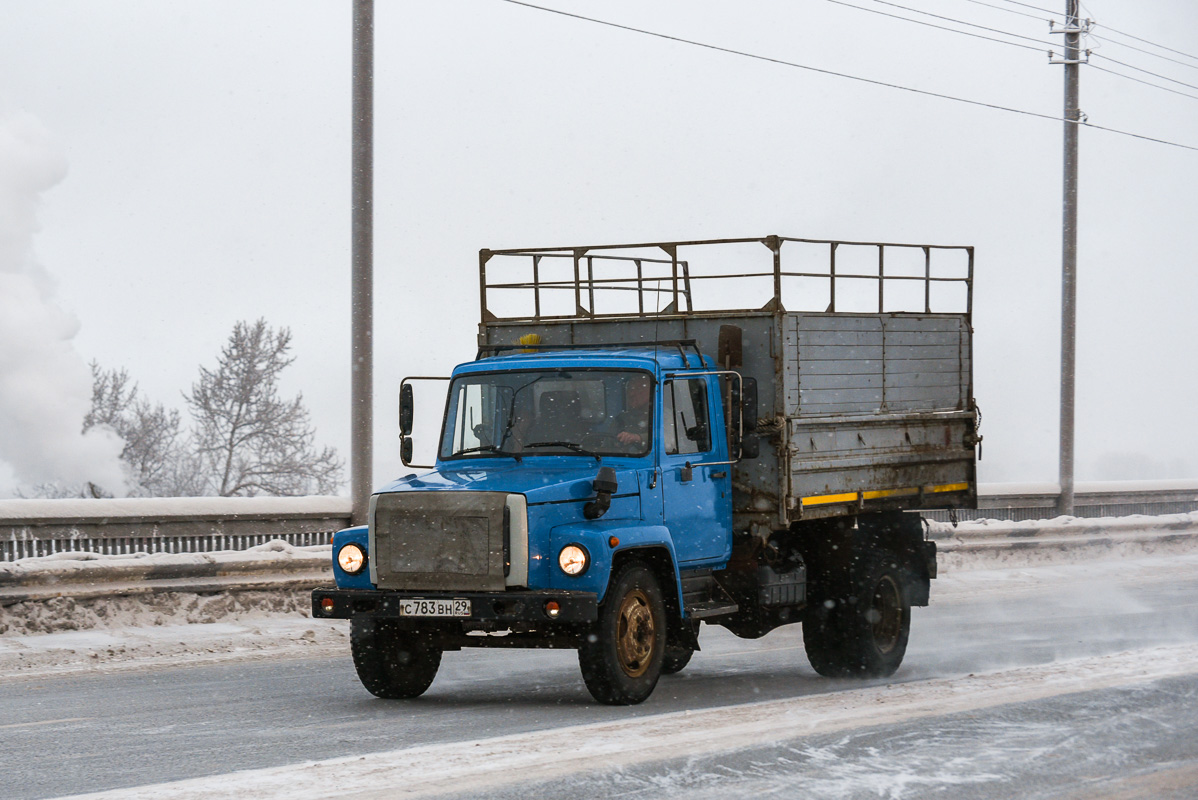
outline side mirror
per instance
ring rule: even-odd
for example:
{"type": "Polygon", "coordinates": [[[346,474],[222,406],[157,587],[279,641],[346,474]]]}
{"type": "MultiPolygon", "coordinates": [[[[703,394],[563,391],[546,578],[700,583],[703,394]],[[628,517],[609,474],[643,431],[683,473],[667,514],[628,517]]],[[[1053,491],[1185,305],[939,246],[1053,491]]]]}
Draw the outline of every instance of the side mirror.
{"type": "Polygon", "coordinates": [[[617,490],[618,484],[615,469],[609,466],[605,466],[600,468],[597,476],[593,483],[593,488],[596,492],[596,499],[584,505],[584,516],[588,519],[597,519],[605,514],[610,507],[611,497],[617,490]]]}
{"type": "Polygon", "coordinates": [[[406,466],[411,466],[413,454],[413,440],[405,436],[401,436],[400,443],[400,453],[402,463],[406,466]]]}
{"type": "Polygon", "coordinates": [[[412,385],[405,382],[401,385],[399,405],[399,422],[400,434],[405,437],[410,436],[412,432],[414,413],[414,405],[412,385]]]}

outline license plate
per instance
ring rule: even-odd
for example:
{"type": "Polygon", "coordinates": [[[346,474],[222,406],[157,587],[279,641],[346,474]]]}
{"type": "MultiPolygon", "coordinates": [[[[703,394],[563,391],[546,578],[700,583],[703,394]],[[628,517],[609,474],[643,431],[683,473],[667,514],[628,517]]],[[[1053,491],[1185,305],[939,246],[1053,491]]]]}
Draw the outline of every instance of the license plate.
{"type": "Polygon", "coordinates": [[[404,599],[400,601],[401,616],[426,617],[469,617],[471,613],[471,601],[466,599],[404,599]]]}

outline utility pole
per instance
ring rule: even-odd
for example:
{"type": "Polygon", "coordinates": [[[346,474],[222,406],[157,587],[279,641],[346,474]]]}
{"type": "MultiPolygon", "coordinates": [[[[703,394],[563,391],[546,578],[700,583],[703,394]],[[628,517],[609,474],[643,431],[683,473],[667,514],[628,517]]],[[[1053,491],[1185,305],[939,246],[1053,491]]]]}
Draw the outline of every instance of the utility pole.
{"type": "Polygon", "coordinates": [[[1064,33],[1064,59],[1053,63],[1063,64],[1065,69],[1064,106],[1064,151],[1061,352],[1060,421],[1059,484],[1058,514],[1071,516],[1074,511],[1075,380],[1077,232],[1078,142],[1081,115],[1079,108],[1080,35],[1084,30],[1078,17],[1079,0],[1066,0],[1066,20],[1064,29],[1056,32],[1064,33]]]}
{"type": "Polygon", "coordinates": [[[369,499],[372,489],[372,322],[373,302],[372,279],[372,239],[373,49],[374,0],[353,0],[352,111],[351,318],[351,479],[352,525],[365,524],[368,520],[369,499]]]}

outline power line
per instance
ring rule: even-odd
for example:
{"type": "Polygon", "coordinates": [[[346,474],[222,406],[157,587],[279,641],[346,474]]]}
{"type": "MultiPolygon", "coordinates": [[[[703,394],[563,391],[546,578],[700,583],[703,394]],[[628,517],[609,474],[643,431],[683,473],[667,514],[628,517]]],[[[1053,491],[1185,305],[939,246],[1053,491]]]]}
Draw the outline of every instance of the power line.
{"type": "Polygon", "coordinates": [[[1020,6],[1050,14],[1056,15],[1059,13],[1041,7],[1021,2],[1017,0],[1002,0],[1012,5],[1020,6]]]}
{"type": "Polygon", "coordinates": [[[1088,66],[1093,69],[1110,74],[1132,81],[1156,88],[1185,97],[1198,100],[1198,95],[1188,93],[1147,81],[1093,64],[1089,62],[1088,66]]]}
{"type": "Polygon", "coordinates": [[[1059,122],[1066,122],[1129,137],[1198,152],[1198,147],[1098,125],[1070,120],[1058,116],[1009,107],[885,82],[752,53],[622,24],[543,6],[520,0],[499,0],[506,3],[655,38],[770,63],[832,76],[867,84],[960,103],[1059,122]]]}
{"type": "MultiPolygon", "coordinates": [[[[883,11],[860,6],[841,0],[825,0],[827,2],[916,24],[975,38],[1021,48],[1042,52],[1041,48],[1033,46],[960,30],[893,14],[883,11]]],[[[1041,42],[1045,45],[1053,45],[1049,42],[1041,42]]]]}
{"type": "MultiPolygon", "coordinates": [[[[1126,37],[1142,43],[1198,61],[1198,56],[1151,41],[1125,32],[1105,24],[1090,21],[1094,27],[1100,27],[1112,33],[1126,37]]],[[[1090,33],[1093,38],[1101,39],[1115,45],[1129,48],[1153,56],[1181,64],[1186,64],[1167,57],[1098,35],[1090,33]]],[[[962,0],[964,1],[1036,19],[1042,19],[1041,17],[998,6],[983,0],[962,0]]],[[[1042,12],[1053,17],[1058,16],[1059,12],[1014,0],[1000,0],[1009,4],[1042,12]]],[[[1051,24],[1056,19],[1047,19],[1051,24]]]]}
{"type": "MultiPolygon", "coordinates": [[[[1040,48],[951,28],[905,17],[879,10],[861,6],[841,0],[826,0],[831,3],[937,29],[1016,47],[1038,51],[1040,48]]],[[[977,25],[959,19],[932,14],[883,0],[872,0],[876,3],[953,22],[1039,43],[1046,46],[1056,47],[1058,43],[1047,42],[1000,29],[977,25]]],[[[1100,53],[1090,53],[1093,57],[1108,60],[1115,64],[1190,88],[1198,90],[1198,85],[1192,85],[1110,57],[1100,53]]],[[[1192,97],[1187,93],[1169,89],[1149,81],[1137,80],[1114,70],[1102,69],[1101,71],[1127,78],[1146,85],[1164,89],[1183,96],[1192,97]]],[[[1186,66],[1190,66],[1178,61],[1162,56],[1157,56],[1186,66]]],[[[993,6],[980,0],[966,0],[970,2],[978,2],[983,5],[993,6]]],[[[1118,45],[1123,43],[1111,42],[1118,45]]],[[[1192,68],[1198,69],[1198,65],[1192,68]]]]}
{"type": "Polygon", "coordinates": [[[1198,90],[1198,85],[1191,84],[1168,77],[1109,57],[1098,53],[1090,53],[1093,58],[1100,58],[1130,69],[1140,72],[1189,88],[1198,90]]]}
{"type": "MultiPolygon", "coordinates": [[[[877,14],[884,16],[962,35],[1040,52],[1040,48],[1016,42],[999,39],[909,18],[879,10],[861,6],[841,0],[827,0],[827,2],[877,14]]],[[[1191,85],[1109,57],[1099,53],[1089,53],[1094,57],[1108,60],[1113,63],[1191,88],[1198,90],[1198,86],[1191,85]]],[[[1101,71],[1187,97],[1196,97],[1186,92],[1179,91],[1148,81],[1138,79],[1115,70],[1101,68],[1094,64],[1090,64],[1101,71]]],[[[975,26],[1009,35],[1027,39],[1049,46],[1056,47],[1058,43],[1045,42],[1016,34],[1012,32],[980,26],[975,26]]],[[[873,0],[881,4],[916,13],[928,13],[882,0],[873,0]]],[[[936,18],[954,21],[966,25],[974,25],[965,21],[933,14],[927,14],[936,18]]],[[[974,2],[996,8],[998,7],[980,0],[966,0],[970,2],[974,2]]],[[[1012,12],[1031,17],[1032,15],[1021,12],[1012,12]]],[[[1117,42],[1111,42],[1115,44],[1122,44],[1117,42]]],[[[1193,68],[1198,69],[1198,65],[1193,68]]]]}
{"type": "Polygon", "coordinates": [[[1192,69],[1198,69],[1198,64],[1192,64],[1141,48],[1121,42],[1116,41],[1103,36],[1092,33],[1087,33],[1088,37],[1110,44],[1114,46],[1122,47],[1192,69]]]}
{"type": "MultiPolygon", "coordinates": [[[[1050,18],[1046,18],[1040,15],[1032,14],[998,5],[982,0],[962,0],[964,1],[1002,11],[1008,13],[1042,21],[1054,21],[1050,18]]],[[[1051,14],[1053,12],[1045,12],[1051,14]]]]}
{"type": "MultiPolygon", "coordinates": [[[[999,29],[981,25],[950,17],[940,15],[912,8],[884,0],[872,0],[872,2],[910,12],[983,30],[1033,42],[1047,46],[1055,46],[1055,43],[1046,41],[999,29]]],[[[842,0],[827,0],[843,5],[850,5],[842,0]]],[[[870,10],[857,6],[852,6],[864,10],[870,10]]]]}
{"type": "Polygon", "coordinates": [[[1098,25],[1109,31],[1152,46],[1161,49],[1196,60],[1198,60],[1198,56],[1179,50],[1162,45],[1143,38],[1132,35],[1114,28],[1108,25],[1098,25]]]}

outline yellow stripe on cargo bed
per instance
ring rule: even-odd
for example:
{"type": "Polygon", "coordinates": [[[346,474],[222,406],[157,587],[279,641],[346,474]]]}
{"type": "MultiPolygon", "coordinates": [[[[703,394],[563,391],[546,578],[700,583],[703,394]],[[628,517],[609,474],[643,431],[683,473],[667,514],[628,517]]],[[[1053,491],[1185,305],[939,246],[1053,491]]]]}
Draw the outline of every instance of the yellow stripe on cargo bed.
{"type": "MultiPolygon", "coordinates": [[[[904,488],[833,494],[802,498],[800,503],[804,506],[822,505],[838,503],[853,502],[899,496],[907,496],[921,493],[919,487],[904,488]]],[[[957,483],[922,487],[925,494],[965,491],[969,489],[969,483],[957,483]]]]}

